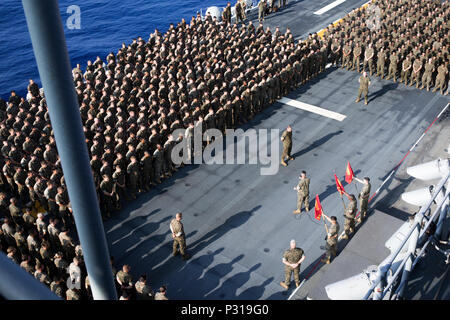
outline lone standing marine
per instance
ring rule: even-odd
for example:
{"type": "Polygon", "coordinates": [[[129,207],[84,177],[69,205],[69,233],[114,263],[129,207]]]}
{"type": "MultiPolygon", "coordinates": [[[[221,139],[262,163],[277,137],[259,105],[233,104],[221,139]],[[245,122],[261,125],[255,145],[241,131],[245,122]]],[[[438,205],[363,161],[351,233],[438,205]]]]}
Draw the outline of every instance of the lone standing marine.
{"type": "Polygon", "coordinates": [[[365,103],[366,106],[368,103],[368,90],[370,83],[370,79],[367,75],[367,72],[364,71],[362,76],[359,78],[360,88],[359,86],[358,96],[355,102],[357,103],[360,101],[361,95],[364,95],[365,103]]]}
{"type": "Polygon", "coordinates": [[[305,208],[308,213],[309,209],[309,191],[310,179],[306,177],[306,171],[302,171],[300,178],[299,184],[293,190],[297,190],[298,194],[297,209],[292,213],[297,214],[301,213],[302,209],[302,204],[304,203],[305,204],[305,208]]]}
{"type": "Polygon", "coordinates": [[[286,130],[283,133],[281,137],[281,141],[283,142],[283,150],[282,154],[281,163],[283,166],[287,166],[286,160],[293,160],[295,159],[291,156],[292,144],[292,129],[290,125],[288,125],[286,130]]]}
{"type": "Polygon", "coordinates": [[[282,261],[285,266],[285,281],[280,283],[281,286],[287,290],[289,287],[291,280],[291,276],[293,272],[294,282],[295,280],[296,287],[299,287],[300,283],[300,275],[299,277],[300,270],[300,266],[306,257],[303,250],[301,248],[297,248],[295,240],[290,240],[290,249],[284,252],[282,261]]]}
{"type": "Polygon", "coordinates": [[[180,212],[178,213],[177,213],[175,218],[171,221],[170,225],[170,229],[172,233],[173,243],[173,256],[176,256],[179,252],[181,255],[183,260],[185,260],[189,259],[189,255],[186,252],[186,246],[185,235],[183,225],[181,221],[182,219],[182,213],[180,212]]]}

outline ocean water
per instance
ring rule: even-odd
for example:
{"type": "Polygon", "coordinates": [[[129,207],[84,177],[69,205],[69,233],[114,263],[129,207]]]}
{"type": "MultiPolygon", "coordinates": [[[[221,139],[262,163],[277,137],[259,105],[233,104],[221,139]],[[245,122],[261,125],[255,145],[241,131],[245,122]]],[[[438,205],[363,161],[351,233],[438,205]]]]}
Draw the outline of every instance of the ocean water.
{"type": "MultiPolygon", "coordinates": [[[[123,42],[127,44],[131,43],[132,39],[141,36],[145,41],[156,27],[162,32],[166,31],[171,23],[177,24],[183,17],[188,21],[201,9],[205,12],[206,8],[213,5],[224,7],[228,0],[177,0],[171,1],[135,0],[59,0],[60,11],[66,37],[66,43],[73,68],[79,62],[84,70],[87,60],[94,61],[97,55],[104,59],[112,50],[115,54],[123,42]],[[71,30],[67,28],[66,22],[71,15],[66,9],[72,5],[80,6],[81,16],[81,28],[71,30]]],[[[33,79],[41,86],[23,9],[21,1],[15,0],[1,0],[0,6],[0,96],[6,100],[9,96],[11,90],[16,90],[21,96],[25,96],[29,78],[33,79]]]]}

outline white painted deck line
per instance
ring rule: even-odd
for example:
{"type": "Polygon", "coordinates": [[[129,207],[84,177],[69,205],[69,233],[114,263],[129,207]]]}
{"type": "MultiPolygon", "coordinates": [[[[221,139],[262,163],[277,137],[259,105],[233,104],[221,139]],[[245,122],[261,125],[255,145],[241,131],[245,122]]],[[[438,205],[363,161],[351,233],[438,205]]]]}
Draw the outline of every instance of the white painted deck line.
{"type": "Polygon", "coordinates": [[[322,8],[321,9],[314,12],[315,15],[321,15],[326,12],[341,4],[345,2],[347,0],[337,0],[322,8]]]}
{"type": "Polygon", "coordinates": [[[310,112],[329,118],[339,121],[343,121],[346,117],[345,115],[325,109],[312,105],[295,100],[284,97],[277,101],[279,102],[296,108],[310,112]]]}

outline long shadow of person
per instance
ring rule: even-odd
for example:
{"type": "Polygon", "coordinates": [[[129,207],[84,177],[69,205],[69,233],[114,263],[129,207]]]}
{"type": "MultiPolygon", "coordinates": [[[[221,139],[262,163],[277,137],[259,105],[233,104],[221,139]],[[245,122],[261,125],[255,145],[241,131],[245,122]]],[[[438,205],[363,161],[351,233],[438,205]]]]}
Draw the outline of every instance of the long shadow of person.
{"type": "Polygon", "coordinates": [[[374,92],[368,96],[368,102],[370,102],[383,95],[389,91],[394,90],[398,87],[398,83],[390,83],[384,85],[378,90],[374,92]]]}
{"type": "Polygon", "coordinates": [[[237,263],[244,258],[243,254],[236,256],[232,261],[226,263],[222,263],[218,264],[211,268],[206,271],[203,276],[196,281],[195,290],[192,290],[191,286],[186,283],[186,288],[190,287],[191,289],[183,294],[186,299],[188,297],[194,299],[203,299],[208,293],[216,288],[219,284],[221,279],[233,270],[233,265],[237,263]]]}
{"type": "Polygon", "coordinates": [[[200,278],[204,271],[206,269],[213,263],[214,257],[218,255],[225,249],[223,247],[214,251],[200,256],[194,259],[189,260],[180,271],[185,275],[185,280],[192,284],[200,278]]]}
{"type": "Polygon", "coordinates": [[[142,224],[142,217],[137,217],[131,221],[127,225],[128,233],[121,237],[116,239],[117,240],[110,239],[110,243],[112,247],[118,247],[125,248],[129,251],[134,249],[151,236],[154,232],[158,230],[161,224],[169,220],[170,220],[171,216],[167,216],[158,221],[154,222],[149,222],[142,224]]]}
{"type": "Polygon", "coordinates": [[[326,135],[321,138],[316,140],[306,148],[296,152],[296,153],[292,155],[292,156],[296,158],[311,151],[320,146],[324,144],[328,141],[333,137],[342,133],[344,131],[340,130],[339,131],[333,132],[326,135]]]}
{"type": "Polygon", "coordinates": [[[221,286],[212,292],[206,295],[207,298],[216,299],[224,299],[222,298],[231,299],[237,299],[236,293],[237,289],[241,288],[246,283],[249,281],[251,273],[258,269],[261,265],[261,263],[258,263],[253,266],[247,271],[237,273],[223,282],[221,286]]]}
{"type": "Polygon", "coordinates": [[[145,215],[141,215],[124,219],[121,223],[117,224],[117,221],[113,221],[109,220],[104,223],[104,228],[109,242],[112,243],[118,239],[123,237],[127,234],[133,229],[141,225],[143,220],[147,219],[162,210],[159,207],[158,209],[152,210],[149,214],[145,215]]]}
{"type": "Polygon", "coordinates": [[[188,245],[190,254],[194,255],[196,253],[200,251],[206,247],[210,244],[219,239],[225,234],[230,231],[237,228],[242,225],[246,223],[251,216],[258,210],[262,207],[259,205],[248,211],[241,211],[230,217],[226,221],[216,228],[209,232],[199,239],[188,245]]]}
{"type": "Polygon", "coordinates": [[[274,277],[271,277],[267,279],[261,284],[256,286],[250,287],[240,293],[237,298],[241,300],[256,300],[261,298],[264,293],[265,289],[265,287],[271,283],[274,279],[274,277]]]}

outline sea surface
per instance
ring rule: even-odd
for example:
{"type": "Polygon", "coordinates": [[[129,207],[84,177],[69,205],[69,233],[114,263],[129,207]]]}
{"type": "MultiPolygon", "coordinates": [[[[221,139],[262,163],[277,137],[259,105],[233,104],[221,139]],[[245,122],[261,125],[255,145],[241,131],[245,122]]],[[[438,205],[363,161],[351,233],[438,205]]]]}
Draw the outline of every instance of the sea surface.
{"type": "MultiPolygon", "coordinates": [[[[116,53],[123,43],[130,44],[133,38],[141,36],[145,41],[156,28],[162,32],[166,31],[171,23],[177,24],[184,17],[188,22],[201,8],[204,15],[206,8],[214,5],[224,7],[228,0],[180,0],[166,1],[144,0],[59,0],[59,7],[66,37],[66,43],[73,68],[79,62],[84,70],[87,60],[94,60],[99,55],[105,62],[105,58],[111,51],[116,53]],[[72,14],[66,11],[70,5],[76,5],[80,8],[81,14],[80,29],[68,29],[67,22],[72,14]]],[[[0,5],[0,96],[7,101],[11,90],[16,90],[21,96],[25,96],[28,79],[33,79],[41,86],[23,9],[21,1],[17,0],[1,0],[0,5]]]]}

